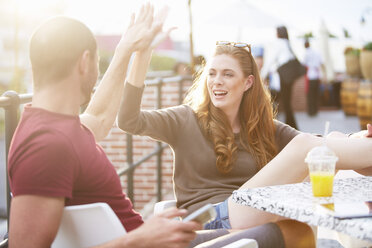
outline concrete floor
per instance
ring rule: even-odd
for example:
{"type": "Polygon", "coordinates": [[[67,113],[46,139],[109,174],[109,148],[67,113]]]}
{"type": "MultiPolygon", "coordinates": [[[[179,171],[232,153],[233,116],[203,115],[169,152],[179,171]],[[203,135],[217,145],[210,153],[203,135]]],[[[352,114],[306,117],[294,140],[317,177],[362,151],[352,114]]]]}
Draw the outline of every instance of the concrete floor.
{"type": "MultiPolygon", "coordinates": [[[[334,110],[330,111],[320,111],[316,116],[312,117],[308,116],[306,112],[295,112],[295,118],[297,122],[298,127],[300,131],[312,133],[323,134],[325,126],[326,121],[330,121],[329,131],[338,131],[348,133],[360,131],[359,121],[357,116],[346,116],[342,110],[334,110]]],[[[278,120],[285,122],[284,121],[284,116],[281,112],[278,115],[278,120]]]]}

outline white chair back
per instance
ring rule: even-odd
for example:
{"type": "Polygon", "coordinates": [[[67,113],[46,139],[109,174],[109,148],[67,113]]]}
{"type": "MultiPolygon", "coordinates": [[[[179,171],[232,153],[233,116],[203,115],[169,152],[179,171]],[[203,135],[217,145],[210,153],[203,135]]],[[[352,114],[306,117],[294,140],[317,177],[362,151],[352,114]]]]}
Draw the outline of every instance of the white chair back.
{"type": "Polygon", "coordinates": [[[163,212],[165,209],[173,207],[176,207],[176,202],[177,204],[176,200],[165,200],[163,201],[162,201],[155,203],[154,208],[154,214],[157,214],[163,212]]]}
{"type": "Polygon", "coordinates": [[[83,205],[69,206],[64,208],[62,220],[56,237],[52,245],[52,248],[81,248],[90,247],[104,243],[124,235],[126,231],[119,219],[108,204],[104,203],[93,203],[83,205]]]}

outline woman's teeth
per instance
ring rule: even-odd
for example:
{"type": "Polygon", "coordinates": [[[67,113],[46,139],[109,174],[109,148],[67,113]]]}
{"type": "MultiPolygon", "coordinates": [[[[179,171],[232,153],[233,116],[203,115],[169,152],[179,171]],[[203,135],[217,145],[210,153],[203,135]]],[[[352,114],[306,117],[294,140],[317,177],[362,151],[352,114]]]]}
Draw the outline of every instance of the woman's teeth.
{"type": "Polygon", "coordinates": [[[214,91],[215,96],[222,96],[227,94],[227,91],[215,90],[217,91],[214,91]]]}

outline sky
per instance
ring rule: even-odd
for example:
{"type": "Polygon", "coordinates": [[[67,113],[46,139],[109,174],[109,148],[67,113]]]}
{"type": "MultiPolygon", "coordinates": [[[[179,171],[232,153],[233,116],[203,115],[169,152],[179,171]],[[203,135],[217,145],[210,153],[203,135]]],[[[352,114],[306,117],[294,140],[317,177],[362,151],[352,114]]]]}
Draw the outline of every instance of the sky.
{"type": "MultiPolygon", "coordinates": [[[[217,40],[241,41],[264,47],[266,51],[270,51],[270,44],[275,40],[275,26],[284,25],[288,27],[292,45],[299,58],[303,52],[303,40],[297,37],[311,31],[315,37],[312,42],[315,48],[321,50],[320,29],[322,25],[338,38],[329,40],[330,45],[329,52],[337,55],[335,59],[336,67],[343,67],[340,56],[345,46],[350,45],[360,47],[368,41],[372,41],[372,0],[259,0],[193,0],[191,5],[192,11],[194,51],[196,55],[201,54],[207,57],[217,40]],[[347,40],[343,36],[343,29],[347,30],[352,38],[347,40]],[[363,26],[360,21],[363,15],[366,21],[363,26]]],[[[137,11],[143,3],[149,0],[31,0],[10,0],[18,2],[20,15],[28,15],[32,13],[36,15],[45,15],[46,6],[56,4],[63,10],[64,14],[81,20],[97,34],[121,34],[128,24],[130,14],[137,11]]],[[[188,0],[151,0],[157,10],[165,5],[169,7],[169,14],[164,28],[177,27],[170,35],[173,40],[188,42],[190,29],[188,8],[187,6],[188,0]]]]}

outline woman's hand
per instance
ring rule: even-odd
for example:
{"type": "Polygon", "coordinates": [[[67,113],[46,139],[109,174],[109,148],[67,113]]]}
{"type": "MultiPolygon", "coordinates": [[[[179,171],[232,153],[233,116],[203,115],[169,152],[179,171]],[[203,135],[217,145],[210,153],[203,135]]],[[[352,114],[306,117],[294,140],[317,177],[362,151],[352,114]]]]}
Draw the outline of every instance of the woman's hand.
{"type": "MultiPolygon", "coordinates": [[[[169,36],[170,32],[177,28],[176,27],[172,27],[167,30],[168,31],[163,32],[162,30],[157,34],[150,45],[151,49],[153,49],[155,48],[160,44],[169,36]]],[[[154,19],[154,21],[155,25],[159,25],[163,26],[163,25],[168,14],[168,7],[163,7],[157,14],[154,19]]]]}
{"type": "Polygon", "coordinates": [[[372,136],[372,126],[371,124],[367,124],[367,130],[363,130],[359,132],[352,134],[348,137],[352,138],[366,138],[364,137],[371,138],[372,136]]]}

